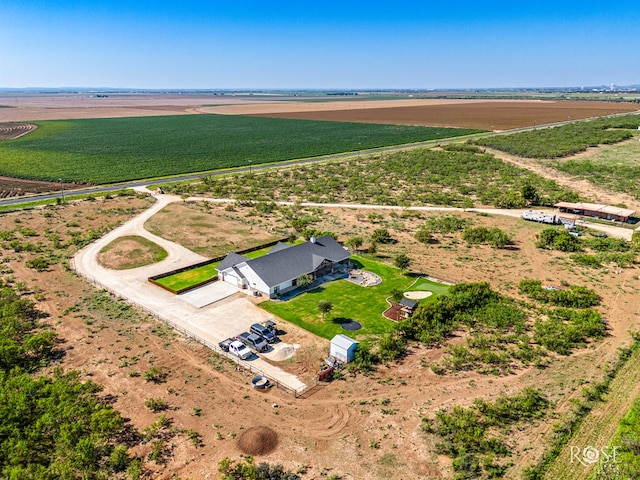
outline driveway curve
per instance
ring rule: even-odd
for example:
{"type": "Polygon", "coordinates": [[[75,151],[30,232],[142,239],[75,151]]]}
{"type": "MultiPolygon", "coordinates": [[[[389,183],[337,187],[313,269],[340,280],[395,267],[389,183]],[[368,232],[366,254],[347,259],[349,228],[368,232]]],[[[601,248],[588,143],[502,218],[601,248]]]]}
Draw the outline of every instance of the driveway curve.
{"type": "MultiPolygon", "coordinates": [[[[157,236],[144,229],[144,223],[170,203],[183,200],[178,196],[160,194],[154,195],[157,203],[137,217],[127,222],[78,252],[72,260],[72,269],[92,283],[122,298],[173,326],[180,331],[217,351],[217,343],[230,336],[237,334],[252,323],[268,319],[268,314],[242,296],[199,308],[183,299],[148,282],[148,277],[203,261],[208,259],[175,243],[157,236]],[[167,251],[168,256],[160,262],[151,265],[125,270],[111,270],[100,265],[97,260],[98,253],[116,238],[128,235],[140,235],[158,244],[167,251]]],[[[255,356],[249,361],[233,360],[250,370],[263,375],[291,390],[300,393],[306,389],[306,385],[297,377],[255,356]]]]}

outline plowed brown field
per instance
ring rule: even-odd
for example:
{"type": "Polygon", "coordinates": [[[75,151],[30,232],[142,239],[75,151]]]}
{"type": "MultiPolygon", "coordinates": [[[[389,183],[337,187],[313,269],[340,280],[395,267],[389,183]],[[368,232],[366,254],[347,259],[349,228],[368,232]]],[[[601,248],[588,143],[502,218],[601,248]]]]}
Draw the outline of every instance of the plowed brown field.
{"type": "Polygon", "coordinates": [[[36,125],[23,123],[0,123],[0,140],[8,140],[17,138],[24,135],[37,128],[36,125]]]}
{"type": "MultiPolygon", "coordinates": [[[[419,101],[409,101],[409,105],[402,105],[402,101],[388,102],[379,108],[372,102],[361,102],[350,104],[347,109],[343,103],[296,104],[288,111],[284,110],[285,104],[277,104],[263,105],[262,112],[259,105],[239,105],[224,107],[225,112],[232,113],[284,118],[352,122],[470,128],[493,130],[501,130],[616,114],[636,111],[640,109],[637,104],[625,103],[579,101],[493,100],[482,101],[474,100],[428,100],[423,103],[419,101]]],[[[211,113],[222,113],[222,109],[211,108],[211,113]]]]}
{"type": "MultiPolygon", "coordinates": [[[[32,180],[28,180],[9,177],[0,176],[0,198],[5,198],[33,194],[50,192],[60,190],[61,184],[57,182],[51,182],[32,180]]],[[[72,188],[77,188],[80,186],[76,184],[65,185],[65,190],[72,188]]]]}

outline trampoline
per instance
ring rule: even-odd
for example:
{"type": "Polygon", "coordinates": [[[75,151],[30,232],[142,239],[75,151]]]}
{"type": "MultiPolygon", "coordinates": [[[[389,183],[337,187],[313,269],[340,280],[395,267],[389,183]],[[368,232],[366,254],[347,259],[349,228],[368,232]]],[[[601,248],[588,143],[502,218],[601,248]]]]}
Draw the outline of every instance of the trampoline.
{"type": "Polygon", "coordinates": [[[351,320],[340,324],[343,329],[350,331],[355,331],[359,330],[363,327],[362,326],[359,322],[351,320]]]}

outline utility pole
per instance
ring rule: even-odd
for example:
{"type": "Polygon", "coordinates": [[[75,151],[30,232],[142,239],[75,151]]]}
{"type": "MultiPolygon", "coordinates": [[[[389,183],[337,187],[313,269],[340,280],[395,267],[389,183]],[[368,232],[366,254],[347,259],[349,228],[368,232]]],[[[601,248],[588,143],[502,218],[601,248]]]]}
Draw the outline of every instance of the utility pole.
{"type": "Polygon", "coordinates": [[[64,194],[64,184],[62,178],[59,179],[59,180],[61,187],[61,199],[63,205],[65,203],[64,194]]]}

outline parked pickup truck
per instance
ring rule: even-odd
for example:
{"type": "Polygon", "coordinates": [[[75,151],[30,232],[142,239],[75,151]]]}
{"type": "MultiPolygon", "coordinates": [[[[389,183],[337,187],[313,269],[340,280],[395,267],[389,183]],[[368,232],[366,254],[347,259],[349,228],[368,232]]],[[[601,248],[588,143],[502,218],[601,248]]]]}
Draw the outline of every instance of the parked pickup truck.
{"type": "Polygon", "coordinates": [[[255,334],[263,338],[266,342],[270,343],[274,343],[277,339],[277,338],[273,331],[269,328],[262,324],[256,323],[251,325],[250,329],[250,333],[255,334]]]}
{"type": "Polygon", "coordinates": [[[260,324],[266,327],[270,330],[273,332],[271,333],[277,334],[277,327],[276,323],[271,320],[267,320],[263,322],[260,324]]]}
{"type": "Polygon", "coordinates": [[[223,351],[228,352],[244,360],[252,356],[253,354],[245,344],[233,338],[229,338],[217,344],[223,351]]]}
{"type": "Polygon", "coordinates": [[[253,333],[244,332],[239,335],[235,338],[241,342],[248,347],[260,352],[266,351],[269,347],[266,341],[261,337],[253,333]]]}

